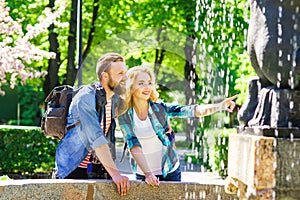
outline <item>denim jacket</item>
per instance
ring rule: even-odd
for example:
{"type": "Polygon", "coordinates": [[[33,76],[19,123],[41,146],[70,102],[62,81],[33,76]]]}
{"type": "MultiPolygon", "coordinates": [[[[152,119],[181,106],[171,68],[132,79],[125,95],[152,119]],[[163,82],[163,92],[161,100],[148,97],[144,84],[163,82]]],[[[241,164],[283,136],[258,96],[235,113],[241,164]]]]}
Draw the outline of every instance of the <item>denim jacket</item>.
{"type": "MultiPolygon", "coordinates": [[[[168,122],[168,117],[179,117],[181,118],[194,117],[194,113],[195,107],[194,105],[190,106],[182,106],[163,103],[155,103],[149,100],[149,106],[148,115],[151,122],[153,128],[157,136],[163,145],[163,151],[164,155],[162,159],[162,173],[164,177],[171,171],[178,160],[178,155],[172,145],[167,134],[165,128],[168,122]],[[164,125],[160,122],[164,121],[164,125]],[[159,118],[163,118],[164,120],[159,119],[159,118]]],[[[128,148],[130,149],[136,146],[142,147],[138,139],[135,134],[135,128],[133,117],[133,108],[130,108],[126,113],[118,117],[118,119],[122,133],[123,133],[125,142],[127,142],[128,148]]],[[[136,163],[133,161],[132,166],[133,171],[136,172],[136,163]]]]}
{"type": "MultiPolygon", "coordinates": [[[[88,152],[104,144],[109,144],[109,140],[105,136],[100,126],[99,118],[99,114],[96,110],[96,105],[95,90],[91,85],[85,86],[74,96],[70,106],[67,118],[67,126],[70,126],[76,123],[81,122],[66,133],[64,137],[60,142],[56,151],[56,159],[55,157],[57,174],[59,178],[64,178],[77,168],[86,156],[88,152]]],[[[113,96],[112,101],[112,116],[115,116],[115,109],[114,105],[117,100],[118,96],[113,96]]],[[[112,132],[114,138],[114,126],[112,132]]],[[[115,124],[113,119],[112,124],[115,124]]]]}

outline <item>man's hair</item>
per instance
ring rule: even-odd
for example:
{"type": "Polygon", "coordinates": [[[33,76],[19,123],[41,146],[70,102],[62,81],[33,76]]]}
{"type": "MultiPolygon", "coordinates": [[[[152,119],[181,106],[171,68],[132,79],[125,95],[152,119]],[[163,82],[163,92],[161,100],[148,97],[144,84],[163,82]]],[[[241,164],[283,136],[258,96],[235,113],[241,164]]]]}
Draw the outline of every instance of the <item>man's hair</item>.
{"type": "Polygon", "coordinates": [[[110,68],[111,64],[111,63],[116,62],[125,62],[125,60],[120,54],[116,53],[107,53],[100,58],[99,58],[97,62],[96,69],[97,76],[100,81],[102,72],[108,72],[110,68]]]}

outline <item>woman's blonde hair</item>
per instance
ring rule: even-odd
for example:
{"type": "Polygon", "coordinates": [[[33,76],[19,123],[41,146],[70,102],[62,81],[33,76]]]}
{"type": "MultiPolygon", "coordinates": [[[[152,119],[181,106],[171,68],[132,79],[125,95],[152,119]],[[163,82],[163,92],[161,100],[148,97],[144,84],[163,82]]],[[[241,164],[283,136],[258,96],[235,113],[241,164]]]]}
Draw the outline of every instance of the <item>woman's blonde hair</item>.
{"type": "Polygon", "coordinates": [[[126,89],[125,93],[122,97],[123,99],[123,103],[124,103],[122,107],[118,113],[121,115],[125,113],[129,108],[133,107],[133,96],[134,90],[133,86],[134,82],[136,79],[138,74],[142,72],[147,73],[149,76],[152,82],[152,89],[149,100],[150,99],[152,101],[157,102],[158,100],[159,95],[156,89],[156,82],[155,77],[152,71],[149,67],[145,66],[138,66],[130,68],[127,72],[126,89]]]}

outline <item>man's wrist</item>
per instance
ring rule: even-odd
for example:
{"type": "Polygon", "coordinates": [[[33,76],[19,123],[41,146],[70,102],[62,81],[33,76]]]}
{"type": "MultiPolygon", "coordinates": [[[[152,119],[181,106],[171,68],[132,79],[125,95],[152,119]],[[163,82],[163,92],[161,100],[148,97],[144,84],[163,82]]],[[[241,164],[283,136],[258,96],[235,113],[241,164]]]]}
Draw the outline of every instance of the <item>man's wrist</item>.
{"type": "Polygon", "coordinates": [[[122,175],[119,173],[112,173],[111,175],[110,173],[111,177],[117,177],[122,175]]]}
{"type": "Polygon", "coordinates": [[[107,170],[109,173],[111,177],[120,176],[121,175],[119,171],[117,169],[109,168],[111,169],[107,170]]]}

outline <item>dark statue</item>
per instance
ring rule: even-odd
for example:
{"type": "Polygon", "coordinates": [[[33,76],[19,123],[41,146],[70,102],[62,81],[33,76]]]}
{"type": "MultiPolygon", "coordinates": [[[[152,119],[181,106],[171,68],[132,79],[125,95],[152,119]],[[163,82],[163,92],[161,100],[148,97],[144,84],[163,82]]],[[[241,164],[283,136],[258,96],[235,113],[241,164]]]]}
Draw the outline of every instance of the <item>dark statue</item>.
{"type": "Polygon", "coordinates": [[[251,63],[259,78],[252,80],[249,84],[249,96],[239,112],[239,120],[240,124],[243,128],[261,126],[272,128],[283,127],[300,127],[300,41],[300,0],[250,0],[250,9],[251,13],[248,36],[248,49],[251,63]]]}
{"type": "Polygon", "coordinates": [[[248,43],[249,53],[252,65],[260,79],[261,83],[265,85],[273,85],[282,88],[294,89],[300,87],[300,66],[296,65],[295,61],[300,59],[298,50],[300,45],[300,0],[284,0],[281,2],[278,0],[251,0],[251,13],[248,36],[248,43]]]}
{"type": "Polygon", "coordinates": [[[238,194],[239,199],[299,199],[300,175],[299,149],[300,145],[300,44],[300,0],[250,0],[250,20],[248,36],[248,49],[251,63],[258,77],[250,81],[249,86],[249,94],[247,99],[238,112],[238,117],[240,125],[238,128],[238,134],[231,134],[229,137],[228,154],[228,176],[226,179],[225,192],[232,194],[238,194]]]}

